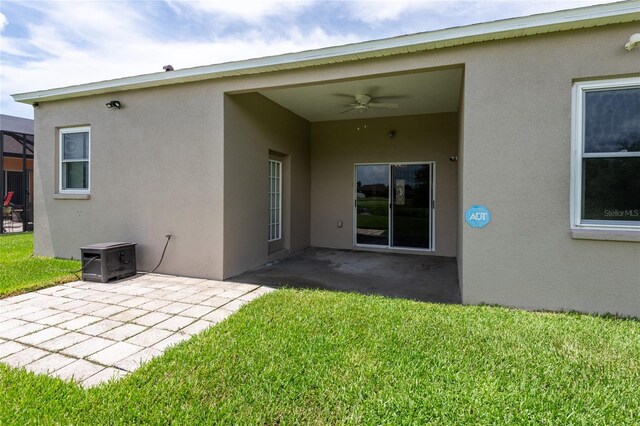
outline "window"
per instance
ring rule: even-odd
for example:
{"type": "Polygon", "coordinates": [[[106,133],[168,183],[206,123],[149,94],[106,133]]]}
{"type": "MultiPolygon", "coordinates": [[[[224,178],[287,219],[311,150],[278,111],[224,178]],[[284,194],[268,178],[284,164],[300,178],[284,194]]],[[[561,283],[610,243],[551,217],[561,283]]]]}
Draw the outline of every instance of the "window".
{"type": "Polygon", "coordinates": [[[89,189],[90,159],[89,155],[90,145],[90,127],[78,127],[76,128],[66,128],[60,130],[60,144],[59,187],[60,193],[88,193],[89,189]]]}
{"type": "Polygon", "coordinates": [[[268,240],[269,242],[281,239],[281,219],[282,199],[281,195],[282,191],[282,183],[281,179],[282,167],[282,162],[273,160],[269,160],[269,209],[268,240]]]}
{"type": "Polygon", "coordinates": [[[575,83],[573,98],[572,193],[572,229],[627,229],[640,230],[640,77],[575,83]]]}

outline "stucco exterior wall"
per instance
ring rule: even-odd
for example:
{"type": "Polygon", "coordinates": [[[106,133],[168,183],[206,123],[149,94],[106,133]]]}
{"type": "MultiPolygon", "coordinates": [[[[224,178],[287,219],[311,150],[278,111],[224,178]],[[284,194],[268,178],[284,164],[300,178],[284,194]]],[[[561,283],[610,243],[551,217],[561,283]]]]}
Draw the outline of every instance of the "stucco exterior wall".
{"type": "MultiPolygon", "coordinates": [[[[190,84],[42,104],[36,111],[36,253],[66,257],[77,256],[81,245],[107,239],[135,240],[141,242],[141,265],[147,268],[158,259],[167,232],[175,235],[161,271],[187,275],[220,278],[257,263],[265,254],[248,246],[260,231],[266,235],[266,225],[258,229],[257,215],[244,221],[240,207],[246,207],[248,196],[241,192],[248,184],[239,183],[240,171],[228,171],[230,164],[250,175],[266,173],[248,168],[253,164],[266,164],[267,152],[257,155],[244,153],[231,141],[252,140],[224,133],[231,127],[223,119],[249,124],[248,135],[285,132],[284,128],[296,128],[282,140],[293,140],[305,125],[276,107],[258,112],[252,101],[233,103],[223,102],[225,92],[232,94],[382,74],[464,65],[465,73],[458,148],[459,206],[456,219],[459,226],[458,254],[464,303],[495,303],[528,308],[608,312],[640,316],[640,243],[572,239],[569,231],[571,123],[571,91],[573,80],[640,74],[640,50],[624,51],[623,44],[638,30],[637,22],[484,43],[392,57],[190,84]],[[54,200],[56,127],[91,124],[92,128],[92,200],[54,200]],[[463,223],[464,210],[474,204],[484,204],[491,210],[493,220],[485,229],[473,229],[463,223]],[[118,98],[126,107],[119,111],[108,111],[103,103],[118,98]],[[235,234],[239,246],[227,248],[235,234]],[[247,260],[234,260],[246,252],[247,260]],[[243,222],[252,224],[244,231],[243,222]]],[[[320,228],[310,231],[312,245],[324,245],[323,229],[333,241],[350,242],[350,210],[332,212],[329,220],[316,219],[317,204],[312,205],[312,222],[320,228]],[[340,232],[334,225],[339,216],[346,224],[340,232]]],[[[331,150],[315,152],[324,124],[312,124],[313,139],[311,157],[312,193],[318,188],[314,166],[323,162],[322,155],[336,155],[331,150]]],[[[325,128],[341,137],[347,135],[336,122],[325,128]]],[[[351,177],[343,181],[350,195],[351,177]]],[[[267,205],[259,199],[250,206],[267,205]]],[[[438,160],[438,169],[449,164],[438,160]]],[[[274,150],[287,151],[289,145],[274,150]]],[[[269,141],[282,139],[271,135],[269,141]]]]}
{"type": "Polygon", "coordinates": [[[225,158],[224,173],[224,277],[230,277],[267,262],[268,258],[268,160],[270,151],[284,155],[283,208],[283,230],[286,248],[291,254],[309,246],[309,197],[310,175],[309,152],[309,123],[305,120],[257,93],[225,96],[224,123],[225,132],[224,153],[225,158]]]}
{"type": "Polygon", "coordinates": [[[435,251],[428,254],[447,256],[456,256],[457,213],[457,163],[449,161],[449,157],[457,154],[457,113],[446,113],[398,117],[369,119],[363,118],[353,120],[311,123],[311,246],[349,249],[353,248],[354,210],[354,163],[430,162],[435,161],[436,178],[435,251]],[[388,135],[390,130],[395,130],[396,136],[390,140],[388,135]],[[338,220],[343,222],[342,229],[337,226],[338,220]]]}
{"type": "Polygon", "coordinates": [[[119,93],[41,104],[35,111],[36,160],[35,177],[35,254],[68,258],[79,258],[81,245],[111,241],[129,241],[138,243],[138,269],[151,270],[158,262],[168,234],[173,235],[164,260],[158,271],[189,276],[222,278],[222,208],[223,202],[222,97],[213,84],[200,84],[119,93]],[[58,128],[91,125],[91,194],[88,200],[56,199],[58,128]],[[114,99],[119,100],[123,106],[120,110],[106,108],[105,103],[114,99]]]}
{"type": "Polygon", "coordinates": [[[569,225],[571,130],[571,89],[573,80],[598,78],[640,72],[640,51],[627,52],[622,48],[631,33],[637,32],[637,25],[623,25],[486,44],[477,49],[469,49],[465,59],[464,156],[463,210],[474,204],[485,204],[492,211],[492,221],[484,230],[463,226],[463,303],[495,303],[528,308],[561,309],[640,316],[640,244],[631,242],[580,240],[571,239],[569,225]]]}

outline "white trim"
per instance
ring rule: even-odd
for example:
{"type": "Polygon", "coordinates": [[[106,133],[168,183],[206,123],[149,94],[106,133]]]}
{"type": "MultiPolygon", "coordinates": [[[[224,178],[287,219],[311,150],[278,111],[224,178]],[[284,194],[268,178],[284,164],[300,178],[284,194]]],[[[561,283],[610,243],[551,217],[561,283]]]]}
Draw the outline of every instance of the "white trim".
{"type": "Polygon", "coordinates": [[[278,241],[282,239],[282,207],[283,203],[282,196],[282,183],[283,169],[282,171],[283,162],[278,160],[269,159],[269,185],[271,185],[271,181],[272,177],[271,172],[271,162],[278,166],[276,167],[278,174],[277,178],[278,182],[278,206],[276,207],[278,211],[278,216],[276,224],[271,222],[271,198],[272,194],[271,191],[271,187],[269,187],[269,223],[268,242],[278,241]],[[276,238],[271,238],[271,231],[270,227],[275,224],[277,227],[276,238]]]}
{"type": "Polygon", "coordinates": [[[640,87],[640,77],[625,78],[587,81],[573,83],[572,95],[571,140],[571,173],[570,196],[570,230],[584,230],[603,231],[619,230],[640,231],[640,227],[627,221],[599,221],[582,219],[582,158],[640,157],[640,152],[584,153],[584,93],[590,91],[621,89],[631,87],[640,87]]]}
{"type": "Polygon", "coordinates": [[[79,127],[75,127],[59,128],[58,146],[59,150],[58,151],[59,157],[57,162],[58,172],[58,177],[57,194],[80,194],[85,195],[90,193],[91,157],[91,133],[90,126],[81,126],[79,127]],[[62,165],[64,161],[63,158],[63,135],[73,133],[87,133],[87,160],[82,160],[87,162],[87,189],[63,189],[62,186],[63,179],[62,172],[62,165]]]}
{"type": "Polygon", "coordinates": [[[354,163],[353,169],[352,214],[352,241],[353,247],[360,248],[422,252],[427,252],[431,253],[436,251],[435,242],[435,232],[436,210],[435,206],[436,188],[436,161],[413,161],[411,162],[383,162],[361,163],[354,163]],[[429,207],[430,211],[429,236],[429,249],[413,247],[393,246],[393,219],[390,207],[388,218],[388,241],[387,245],[362,244],[357,244],[357,167],[360,166],[386,166],[388,170],[389,203],[391,203],[392,179],[392,166],[403,165],[430,165],[429,207]]]}
{"type": "Polygon", "coordinates": [[[30,104],[37,102],[91,95],[123,90],[128,90],[216,78],[256,74],[352,61],[438,49],[487,41],[505,39],[620,23],[638,21],[638,7],[636,1],[626,1],[513,18],[396,37],[273,56],[184,69],[122,78],[67,87],[16,94],[12,95],[15,101],[30,104]]]}

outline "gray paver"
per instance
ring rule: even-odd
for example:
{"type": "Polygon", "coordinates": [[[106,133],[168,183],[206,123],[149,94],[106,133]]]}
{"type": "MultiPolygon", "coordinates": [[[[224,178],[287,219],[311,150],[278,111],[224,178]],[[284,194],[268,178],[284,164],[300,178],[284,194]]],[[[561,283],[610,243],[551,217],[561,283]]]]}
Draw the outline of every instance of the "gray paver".
{"type": "Polygon", "coordinates": [[[41,343],[39,346],[45,349],[53,351],[58,351],[69,347],[89,339],[89,336],[75,332],[68,332],[68,333],[47,341],[41,343]]]}
{"type": "Polygon", "coordinates": [[[179,302],[175,302],[160,308],[157,310],[160,312],[171,314],[177,314],[193,306],[192,304],[181,303],[179,302]]]}
{"type": "Polygon", "coordinates": [[[65,303],[57,306],[56,309],[60,311],[69,312],[76,308],[83,306],[87,303],[86,302],[81,300],[71,299],[66,299],[69,300],[65,303]]]}
{"type": "Polygon", "coordinates": [[[113,368],[105,368],[94,375],[84,380],[82,383],[83,386],[89,388],[106,382],[110,380],[116,380],[120,378],[126,374],[126,372],[122,370],[113,368]]]}
{"type": "Polygon", "coordinates": [[[27,316],[32,313],[36,312],[42,309],[42,308],[34,306],[26,305],[25,307],[24,305],[19,308],[18,309],[6,312],[3,314],[8,318],[16,318],[20,319],[27,316]]]}
{"type": "Polygon", "coordinates": [[[8,319],[4,321],[3,320],[0,324],[0,330],[5,329],[3,330],[8,330],[12,328],[26,324],[27,324],[27,321],[16,319],[8,319]]]}
{"type": "Polygon", "coordinates": [[[70,364],[77,359],[68,357],[56,353],[52,353],[45,356],[27,365],[26,368],[28,370],[36,373],[43,374],[53,372],[70,364]]]}
{"type": "Polygon", "coordinates": [[[100,321],[102,319],[99,317],[84,315],[80,317],[63,323],[58,324],[58,328],[59,327],[69,330],[78,330],[96,322],[100,321]]]}
{"type": "Polygon", "coordinates": [[[127,322],[139,317],[148,313],[149,312],[144,310],[135,308],[131,308],[118,314],[111,316],[110,319],[120,321],[127,322]]]}
{"type": "Polygon", "coordinates": [[[97,336],[115,328],[123,325],[125,323],[118,321],[107,319],[103,320],[95,323],[83,328],[78,331],[84,334],[92,335],[93,336],[97,336]]]}
{"type": "Polygon", "coordinates": [[[215,323],[209,321],[203,320],[199,320],[181,330],[184,333],[192,335],[197,334],[213,325],[215,325],[215,323]]]}
{"type": "Polygon", "coordinates": [[[237,311],[240,307],[244,305],[249,302],[239,299],[235,299],[228,303],[229,304],[224,305],[224,309],[233,311],[237,311]]]}
{"type": "Polygon", "coordinates": [[[194,322],[196,320],[193,318],[180,316],[176,315],[156,325],[155,327],[172,331],[177,331],[181,329],[194,322]]]}
{"type": "Polygon", "coordinates": [[[115,366],[121,369],[129,371],[133,371],[138,368],[144,363],[148,361],[152,358],[161,355],[162,351],[152,348],[146,348],[115,363],[115,366]]]}
{"type": "Polygon", "coordinates": [[[214,323],[218,323],[224,320],[230,316],[230,315],[234,312],[223,309],[219,309],[217,310],[212,312],[202,317],[203,320],[210,321],[214,323]]]}
{"type": "Polygon", "coordinates": [[[22,350],[2,359],[2,362],[14,367],[23,367],[36,360],[45,356],[49,354],[49,352],[44,350],[32,347],[27,347],[26,349],[22,350]]]}
{"type": "Polygon", "coordinates": [[[29,321],[34,322],[40,319],[54,315],[60,312],[58,311],[53,309],[47,308],[43,308],[38,311],[34,312],[31,313],[24,317],[23,318],[29,321]]]}
{"type": "Polygon", "coordinates": [[[95,353],[103,349],[116,343],[115,341],[106,339],[99,337],[91,337],[84,341],[69,347],[60,351],[62,352],[75,357],[82,358],[95,353]]]}
{"type": "Polygon", "coordinates": [[[74,380],[80,382],[94,375],[104,369],[104,367],[82,359],[79,359],[54,372],[53,375],[64,380],[74,380]]]}
{"type": "Polygon", "coordinates": [[[113,340],[122,341],[143,331],[146,330],[147,327],[141,325],[130,323],[126,323],[121,326],[108,331],[102,334],[101,337],[108,338],[113,340]]]}
{"type": "Polygon", "coordinates": [[[155,350],[156,349],[163,351],[169,347],[173,346],[181,342],[190,338],[191,336],[187,334],[181,333],[175,333],[167,338],[159,342],[152,346],[155,350]]]}
{"type": "Polygon", "coordinates": [[[140,346],[125,342],[119,342],[89,356],[88,359],[106,365],[114,365],[119,361],[139,352],[144,348],[140,346]]]}
{"type": "Polygon", "coordinates": [[[196,304],[197,304],[211,297],[210,296],[201,294],[193,294],[188,297],[186,297],[183,299],[181,299],[182,302],[196,304]]]}
{"type": "Polygon", "coordinates": [[[55,327],[48,327],[34,333],[24,336],[15,339],[20,342],[25,343],[32,345],[36,345],[48,340],[55,338],[67,333],[69,331],[55,327]]]}
{"type": "Polygon", "coordinates": [[[26,324],[22,325],[8,329],[0,328],[0,337],[11,340],[27,335],[45,328],[45,326],[41,324],[31,323],[26,324]]]}
{"type": "Polygon", "coordinates": [[[111,317],[114,315],[129,309],[128,307],[115,305],[109,305],[106,307],[98,310],[94,312],[92,312],[92,315],[100,317],[107,318],[111,317]]]}
{"type": "Polygon", "coordinates": [[[134,308],[149,302],[153,301],[154,300],[148,298],[142,297],[135,297],[128,300],[119,303],[119,305],[131,308],[134,308]]]}
{"type": "Polygon", "coordinates": [[[253,285],[192,278],[149,274],[109,284],[77,281],[27,294],[0,300],[0,361],[18,367],[22,366],[37,373],[47,373],[68,380],[73,377],[85,387],[96,385],[113,377],[117,378],[139,367],[142,363],[162,354],[163,350],[185,340],[226,318],[243,304],[273,289],[253,285]]]}
{"type": "Polygon", "coordinates": [[[226,292],[220,294],[219,297],[223,297],[233,299],[240,297],[248,292],[249,291],[245,290],[235,288],[225,291],[226,292]]]}
{"type": "Polygon", "coordinates": [[[25,349],[28,347],[24,345],[13,341],[6,341],[0,345],[0,358],[3,358],[25,349]]]}
{"type": "Polygon", "coordinates": [[[162,307],[166,306],[171,303],[173,303],[171,301],[163,300],[158,300],[156,299],[139,306],[140,309],[144,309],[150,311],[155,311],[162,307]]]}
{"type": "Polygon", "coordinates": [[[232,301],[232,299],[224,298],[218,296],[214,296],[202,302],[201,301],[201,305],[210,306],[216,308],[223,306],[232,301]]]}
{"type": "Polygon", "coordinates": [[[108,306],[107,304],[96,302],[86,302],[84,306],[82,306],[72,309],[72,312],[79,314],[85,314],[89,315],[96,311],[97,311],[104,308],[108,306]]]}
{"type": "Polygon", "coordinates": [[[156,328],[151,328],[147,330],[128,339],[127,342],[138,345],[146,347],[150,347],[172,335],[173,332],[156,328]]]}
{"type": "Polygon", "coordinates": [[[74,313],[68,312],[60,312],[60,313],[47,317],[37,320],[38,323],[48,325],[55,325],[74,319],[78,318],[80,315],[74,313]]]}
{"type": "Polygon", "coordinates": [[[192,307],[185,310],[180,313],[181,316],[185,316],[195,318],[199,318],[209,313],[215,309],[214,307],[208,306],[196,305],[192,307]]]}
{"type": "Polygon", "coordinates": [[[153,326],[172,317],[172,315],[160,312],[151,312],[147,314],[132,320],[132,322],[146,326],[153,326]]]}

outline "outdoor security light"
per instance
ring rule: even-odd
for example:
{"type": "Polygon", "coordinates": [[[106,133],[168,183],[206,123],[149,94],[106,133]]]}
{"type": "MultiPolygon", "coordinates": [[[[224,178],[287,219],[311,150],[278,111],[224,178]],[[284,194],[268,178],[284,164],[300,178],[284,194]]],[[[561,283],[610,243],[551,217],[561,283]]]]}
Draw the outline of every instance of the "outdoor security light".
{"type": "Polygon", "coordinates": [[[107,102],[106,105],[109,108],[114,108],[119,109],[121,108],[121,104],[119,101],[115,100],[109,102],[107,102]]]}

